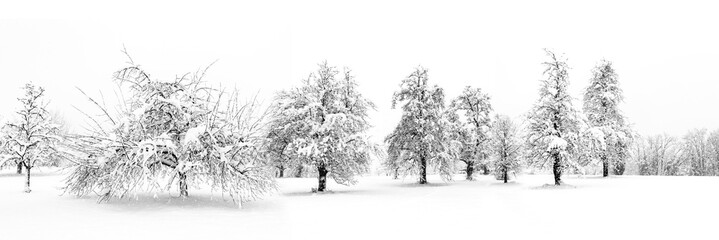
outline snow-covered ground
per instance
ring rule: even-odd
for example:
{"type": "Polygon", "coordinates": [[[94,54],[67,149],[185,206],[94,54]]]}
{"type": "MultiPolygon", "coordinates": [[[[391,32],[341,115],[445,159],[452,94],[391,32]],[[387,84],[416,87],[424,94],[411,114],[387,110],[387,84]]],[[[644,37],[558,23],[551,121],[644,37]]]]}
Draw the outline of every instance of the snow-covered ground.
{"type": "Polygon", "coordinates": [[[134,201],[117,200],[97,205],[95,197],[79,198],[61,195],[61,175],[49,170],[33,170],[38,174],[33,177],[33,193],[22,193],[24,178],[4,169],[0,174],[0,239],[617,239],[715,239],[717,235],[715,227],[719,211],[719,177],[655,177],[623,176],[606,178],[566,176],[564,181],[570,186],[558,188],[543,186],[553,181],[549,175],[520,175],[516,182],[503,184],[489,176],[479,176],[477,181],[467,182],[460,175],[455,182],[443,183],[438,176],[430,177],[431,185],[421,186],[415,183],[415,179],[393,180],[388,177],[362,177],[357,185],[348,187],[330,183],[331,193],[313,194],[308,191],[317,184],[315,179],[279,179],[280,192],[265,199],[247,203],[240,209],[230,202],[223,201],[220,194],[191,188],[189,199],[183,200],[173,196],[138,195],[134,201]]]}

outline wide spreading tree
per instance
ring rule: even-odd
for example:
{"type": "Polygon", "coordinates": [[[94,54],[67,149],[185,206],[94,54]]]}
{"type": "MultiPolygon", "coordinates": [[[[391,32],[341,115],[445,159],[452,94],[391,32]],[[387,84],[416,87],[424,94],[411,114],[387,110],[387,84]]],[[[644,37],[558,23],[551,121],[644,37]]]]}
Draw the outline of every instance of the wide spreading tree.
{"type": "Polygon", "coordinates": [[[129,97],[125,105],[121,104],[118,116],[112,115],[108,109],[91,98],[90,101],[98,106],[104,118],[89,118],[95,124],[92,133],[74,136],[72,143],[75,152],[74,167],[66,181],[66,191],[76,195],[85,195],[93,192],[100,195],[99,202],[113,197],[120,198],[142,191],[155,193],[169,191],[173,186],[177,186],[181,197],[189,197],[188,187],[209,185],[213,190],[228,194],[236,204],[255,199],[275,189],[276,183],[267,168],[262,148],[264,141],[263,118],[266,114],[260,110],[257,103],[241,101],[237,94],[214,88],[204,83],[205,70],[168,80],[156,80],[138,66],[133,64],[116,72],[113,78],[120,84],[120,92],[129,97]]]}
{"type": "Polygon", "coordinates": [[[577,112],[572,105],[572,98],[568,91],[569,80],[568,75],[568,66],[565,59],[550,51],[545,49],[546,54],[550,59],[542,64],[546,67],[540,83],[539,98],[530,111],[527,118],[528,128],[526,138],[526,144],[528,148],[528,159],[532,165],[544,167],[551,166],[554,177],[555,186],[562,184],[561,175],[566,168],[579,168],[574,158],[575,151],[578,144],[580,123],[577,112]]]}
{"type": "Polygon", "coordinates": [[[370,142],[366,134],[370,126],[368,119],[368,112],[375,109],[374,104],[364,97],[358,90],[358,84],[347,68],[340,77],[339,71],[325,62],[319,65],[319,69],[302,82],[301,87],[279,92],[276,97],[272,122],[269,136],[271,140],[270,147],[275,158],[285,158],[274,161],[291,166],[309,166],[316,169],[318,177],[318,187],[316,191],[326,191],[326,181],[328,177],[334,179],[337,183],[347,185],[356,183],[355,175],[367,172],[372,155],[378,152],[376,145],[370,142]]]}
{"type": "Polygon", "coordinates": [[[444,117],[445,109],[444,90],[436,85],[429,85],[427,69],[419,67],[401,82],[399,91],[394,93],[392,101],[392,109],[400,104],[403,112],[400,121],[392,133],[386,137],[385,141],[388,146],[387,152],[388,156],[385,163],[386,168],[407,174],[419,174],[419,184],[427,184],[427,171],[430,166],[438,170],[441,177],[445,180],[450,180],[455,171],[455,163],[457,148],[447,132],[448,120],[444,117]]]}
{"type": "Polygon", "coordinates": [[[592,77],[589,84],[584,92],[583,107],[589,129],[586,135],[596,139],[597,146],[585,149],[592,154],[590,154],[592,158],[598,159],[602,166],[604,178],[609,175],[610,167],[613,167],[615,174],[623,174],[625,162],[629,152],[629,145],[632,139],[632,134],[625,118],[619,108],[619,104],[623,101],[623,94],[618,82],[618,76],[612,66],[611,62],[603,60],[592,70],[592,77]]]}
{"type": "Polygon", "coordinates": [[[468,85],[461,94],[456,98],[452,100],[449,108],[455,111],[459,111],[464,112],[464,124],[466,128],[466,136],[461,140],[460,161],[464,162],[466,166],[466,180],[473,180],[473,173],[476,168],[480,168],[486,174],[488,173],[489,139],[489,134],[491,122],[490,114],[492,110],[490,102],[490,97],[479,88],[472,88],[468,85]]]}
{"type": "Polygon", "coordinates": [[[46,110],[47,102],[44,100],[45,92],[44,88],[28,83],[23,87],[24,93],[23,97],[17,98],[21,105],[20,109],[16,112],[17,116],[16,120],[8,122],[3,128],[3,153],[0,159],[0,167],[6,163],[13,163],[17,165],[19,174],[23,167],[26,171],[25,192],[30,192],[31,169],[37,165],[49,164],[61,156],[61,151],[58,150],[58,145],[61,140],[59,126],[53,122],[50,113],[46,110]]]}

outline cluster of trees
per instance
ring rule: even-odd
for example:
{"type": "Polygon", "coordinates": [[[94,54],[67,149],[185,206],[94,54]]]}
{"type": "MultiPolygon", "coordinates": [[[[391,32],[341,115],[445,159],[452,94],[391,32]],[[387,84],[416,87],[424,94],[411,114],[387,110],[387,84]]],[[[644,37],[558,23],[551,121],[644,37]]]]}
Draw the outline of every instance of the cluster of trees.
{"type": "Polygon", "coordinates": [[[690,131],[680,138],[666,134],[642,137],[637,138],[630,151],[630,157],[627,163],[627,168],[630,173],[641,175],[680,175],[703,176],[715,176],[719,175],[719,130],[715,130],[710,132],[706,129],[696,129],[690,131]]]}
{"type": "Polygon", "coordinates": [[[399,123],[391,134],[386,137],[387,155],[384,166],[395,175],[395,179],[399,175],[419,175],[419,184],[426,184],[428,170],[435,170],[447,181],[457,172],[457,161],[464,163],[467,180],[473,180],[474,169],[480,169],[486,174],[490,173],[490,168],[494,168],[496,173],[506,180],[508,178],[507,173],[519,169],[520,150],[516,125],[506,116],[497,115],[493,124],[490,97],[479,88],[468,87],[446,107],[444,90],[436,85],[430,85],[427,69],[419,67],[401,82],[399,91],[394,94],[391,107],[401,106],[403,114],[399,123]]]}
{"type": "Polygon", "coordinates": [[[617,174],[622,174],[624,166],[633,137],[631,130],[618,106],[623,100],[623,95],[618,83],[618,77],[609,61],[603,60],[592,70],[592,77],[588,86],[584,90],[582,114],[572,105],[572,99],[567,90],[569,85],[568,66],[565,58],[556,54],[549,50],[545,50],[550,60],[543,63],[546,68],[539,93],[540,97],[528,116],[528,133],[526,139],[529,163],[541,166],[551,166],[556,186],[561,184],[561,176],[565,169],[581,172],[586,165],[601,164],[603,169],[603,177],[609,176],[610,167],[617,174]]]}
{"type": "Polygon", "coordinates": [[[24,87],[25,95],[17,100],[22,104],[16,118],[2,128],[0,166],[17,165],[19,174],[23,168],[27,175],[26,192],[30,192],[30,172],[34,166],[56,164],[59,158],[72,167],[65,181],[65,192],[80,196],[93,193],[99,196],[98,201],[127,197],[137,192],[168,192],[175,185],[181,197],[188,197],[190,187],[208,186],[227,195],[238,204],[258,198],[276,188],[275,180],[268,169],[267,140],[265,136],[266,117],[270,114],[263,110],[257,101],[242,101],[235,91],[228,91],[206,84],[203,79],[206,69],[168,81],[154,79],[130,59],[130,66],[115,72],[114,79],[118,84],[121,96],[130,96],[117,106],[106,106],[104,102],[88,97],[99,115],[81,110],[88,118],[91,125],[84,133],[70,133],[63,131],[46,108],[43,88],[28,84],[24,87]]]}
{"type": "Polygon", "coordinates": [[[43,99],[44,89],[27,84],[25,97],[19,99],[23,107],[18,113],[18,120],[7,124],[3,129],[1,166],[15,164],[27,170],[27,192],[29,192],[30,169],[37,164],[44,164],[60,156],[72,166],[65,183],[65,192],[80,196],[93,193],[99,195],[98,202],[130,196],[138,192],[169,192],[175,188],[181,197],[188,197],[190,187],[208,186],[227,195],[238,204],[258,198],[276,188],[273,170],[304,169],[318,175],[318,186],[315,191],[325,191],[328,177],[341,184],[355,184],[355,176],[367,172],[372,156],[382,156],[381,147],[370,142],[366,133],[369,128],[368,112],[376,107],[359,93],[357,83],[348,68],[341,73],[337,68],[324,63],[296,88],[278,92],[271,106],[264,108],[255,100],[248,102],[241,101],[237,93],[213,87],[204,82],[205,71],[187,74],[170,81],[154,79],[130,59],[130,66],[115,72],[114,77],[122,96],[130,96],[117,106],[110,107],[86,95],[98,114],[92,114],[82,110],[92,124],[85,133],[69,133],[58,131],[58,124],[53,124],[43,99]]]}
{"type": "Polygon", "coordinates": [[[115,72],[114,77],[122,96],[130,96],[117,106],[109,107],[88,96],[99,115],[83,112],[93,126],[84,134],[62,132],[45,108],[44,89],[29,84],[25,86],[25,96],[18,99],[22,106],[17,118],[3,127],[1,165],[13,165],[27,172],[26,192],[30,191],[30,171],[35,165],[49,163],[56,159],[66,159],[73,167],[66,181],[65,191],[76,195],[99,194],[99,201],[125,197],[137,191],[167,192],[176,187],[180,197],[188,197],[190,187],[208,186],[229,196],[238,203],[258,198],[276,188],[274,177],[283,177],[286,173],[317,176],[318,185],[313,191],[326,191],[328,178],[347,185],[356,183],[356,176],[367,172],[372,158],[382,158],[385,169],[397,178],[401,175],[417,175],[419,184],[427,184],[427,174],[433,171],[449,181],[461,166],[469,181],[475,172],[494,173],[497,179],[507,182],[511,174],[523,168],[544,168],[552,170],[555,184],[562,184],[561,175],[568,171],[582,171],[587,165],[601,165],[603,175],[623,174],[628,165],[640,174],[677,175],[716,175],[719,171],[719,132],[691,131],[681,142],[667,135],[635,139],[619,107],[623,99],[617,75],[609,61],[601,60],[592,71],[592,77],[584,91],[581,111],[573,105],[573,99],[569,92],[568,63],[562,56],[546,49],[547,58],[537,100],[519,126],[507,116],[494,113],[489,95],[480,88],[468,86],[457,97],[447,100],[443,88],[429,82],[428,70],[419,66],[403,80],[392,97],[392,108],[401,108],[402,116],[396,127],[385,139],[386,149],[368,139],[369,114],[376,106],[359,92],[358,83],[348,68],[342,69],[323,63],[298,86],[278,92],[270,105],[265,107],[255,101],[242,101],[236,92],[211,86],[203,80],[206,70],[184,75],[169,81],[154,79],[130,59],[130,65],[115,72]]]}
{"type": "Polygon", "coordinates": [[[548,57],[540,84],[539,98],[527,115],[525,128],[519,128],[506,116],[497,115],[493,119],[490,97],[479,88],[468,87],[446,107],[443,88],[428,83],[427,69],[419,68],[401,82],[399,91],[394,94],[392,106],[401,105],[403,115],[397,127],[385,140],[388,146],[385,167],[396,175],[401,173],[419,175],[420,184],[426,183],[427,168],[435,170],[445,179],[450,179],[455,172],[456,161],[465,163],[467,180],[471,180],[475,168],[481,168],[485,174],[492,170],[498,178],[507,181],[509,172],[516,171],[523,166],[528,167],[551,168],[557,185],[562,184],[561,177],[566,170],[581,171],[588,165],[599,164],[603,165],[603,176],[608,176],[611,168],[617,174],[622,174],[633,135],[619,107],[623,99],[617,76],[610,61],[601,61],[593,70],[593,76],[584,92],[582,112],[572,105],[573,99],[568,92],[569,79],[567,59],[545,49],[548,57]]]}

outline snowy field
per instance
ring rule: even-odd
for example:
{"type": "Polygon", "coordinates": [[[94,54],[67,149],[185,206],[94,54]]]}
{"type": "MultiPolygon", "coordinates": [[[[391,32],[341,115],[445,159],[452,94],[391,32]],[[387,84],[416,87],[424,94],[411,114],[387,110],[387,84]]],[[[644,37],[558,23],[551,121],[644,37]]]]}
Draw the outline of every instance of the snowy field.
{"type": "Polygon", "coordinates": [[[675,239],[716,239],[716,218],[719,214],[719,177],[662,177],[622,176],[609,178],[565,176],[566,185],[560,188],[543,186],[552,181],[551,175],[520,175],[516,182],[503,184],[489,176],[479,176],[477,181],[459,180],[444,184],[435,176],[430,177],[431,184],[423,186],[414,183],[416,179],[393,180],[388,177],[362,177],[356,186],[346,187],[330,182],[331,193],[313,194],[308,191],[316,185],[316,179],[279,179],[280,192],[262,200],[246,203],[241,210],[230,202],[223,201],[220,194],[191,188],[189,199],[183,200],[172,195],[153,196],[145,195],[135,196],[135,201],[117,200],[97,205],[94,197],[79,198],[60,195],[61,174],[48,169],[34,169],[33,193],[23,193],[23,177],[4,170],[0,176],[0,239],[375,239],[675,239]]]}

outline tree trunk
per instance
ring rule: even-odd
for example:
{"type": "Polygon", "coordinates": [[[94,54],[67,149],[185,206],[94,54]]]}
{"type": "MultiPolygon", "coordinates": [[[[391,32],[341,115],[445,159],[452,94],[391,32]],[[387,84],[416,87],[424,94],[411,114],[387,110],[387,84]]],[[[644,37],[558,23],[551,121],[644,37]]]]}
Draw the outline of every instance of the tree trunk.
{"type": "Polygon", "coordinates": [[[602,156],[603,170],[603,177],[608,177],[609,173],[609,163],[606,155],[604,155],[602,156]]]}
{"type": "Polygon", "coordinates": [[[625,170],[625,164],[622,160],[616,162],[613,168],[613,173],[616,175],[623,175],[623,174],[625,170]]]}
{"type": "Polygon", "coordinates": [[[297,171],[295,175],[296,178],[301,178],[302,176],[303,168],[301,165],[297,167],[297,171]]]}
{"type": "Polygon", "coordinates": [[[420,173],[419,184],[427,184],[427,162],[425,158],[423,157],[421,157],[420,164],[420,173]]]}
{"type": "Polygon", "coordinates": [[[487,164],[481,164],[481,168],[483,172],[483,175],[489,175],[490,172],[488,167],[487,164]]]}
{"type": "Polygon", "coordinates": [[[398,167],[394,169],[393,179],[399,179],[399,169],[398,167]]]}
{"type": "Polygon", "coordinates": [[[503,171],[503,177],[504,183],[507,183],[508,181],[508,172],[506,168],[504,168],[503,171]]]}
{"type": "Polygon", "coordinates": [[[318,165],[318,186],[317,191],[320,192],[324,192],[326,188],[326,179],[328,171],[324,165],[320,165],[319,167],[318,165]]]}
{"type": "Polygon", "coordinates": [[[472,163],[468,163],[466,169],[466,180],[472,181],[473,180],[474,164],[472,163]]]}
{"type": "Polygon", "coordinates": [[[554,177],[555,185],[561,185],[561,176],[562,172],[560,158],[560,154],[558,153],[553,153],[552,155],[554,163],[553,164],[553,173],[554,177]]]}
{"type": "Polygon", "coordinates": [[[187,177],[186,173],[179,173],[179,182],[180,196],[184,198],[185,198],[189,196],[188,192],[187,177]]]}
{"type": "Polygon", "coordinates": [[[31,167],[26,166],[26,178],[25,191],[26,193],[30,193],[31,191],[30,186],[31,168],[31,167]]]}
{"type": "Polygon", "coordinates": [[[278,178],[283,178],[284,176],[284,171],[285,167],[283,166],[278,166],[278,178]]]}
{"type": "Polygon", "coordinates": [[[23,163],[22,162],[18,162],[20,163],[17,163],[17,174],[22,174],[23,163]]]}

